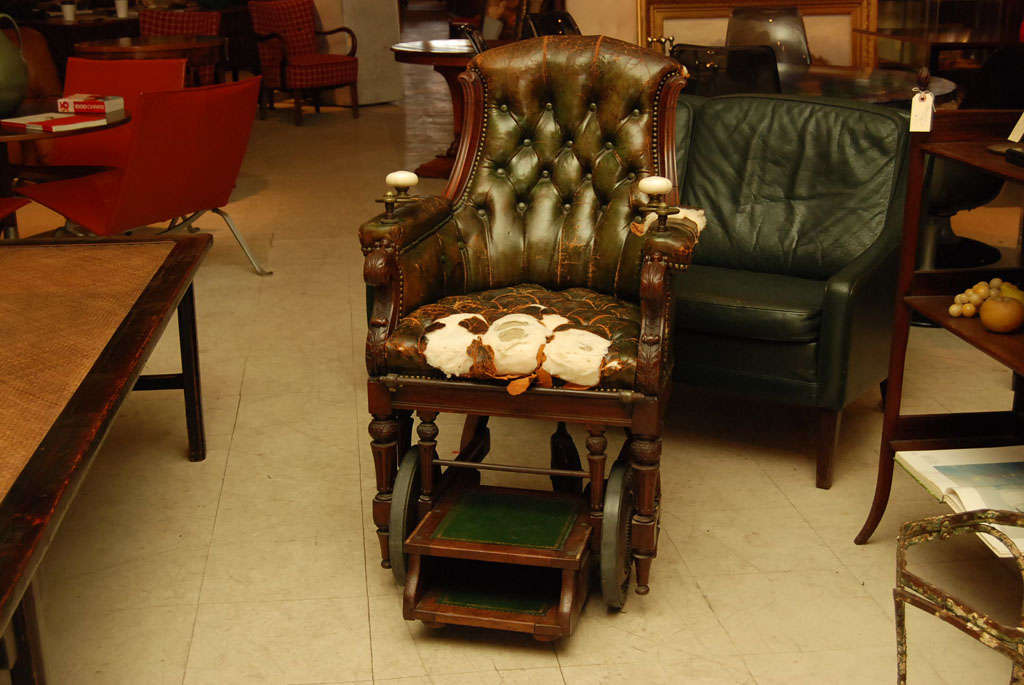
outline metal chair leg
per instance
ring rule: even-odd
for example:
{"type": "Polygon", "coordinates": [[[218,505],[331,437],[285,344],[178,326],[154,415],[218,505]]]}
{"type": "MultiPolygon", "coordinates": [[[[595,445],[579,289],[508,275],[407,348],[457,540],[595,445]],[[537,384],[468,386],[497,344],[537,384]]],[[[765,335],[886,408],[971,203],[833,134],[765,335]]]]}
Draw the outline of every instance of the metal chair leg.
{"type": "Polygon", "coordinates": [[[259,265],[246,242],[235,226],[229,215],[221,209],[215,208],[209,211],[211,211],[221,217],[225,222],[231,231],[234,237],[249,260],[254,270],[258,275],[265,276],[271,275],[273,272],[265,269],[259,265]]]}

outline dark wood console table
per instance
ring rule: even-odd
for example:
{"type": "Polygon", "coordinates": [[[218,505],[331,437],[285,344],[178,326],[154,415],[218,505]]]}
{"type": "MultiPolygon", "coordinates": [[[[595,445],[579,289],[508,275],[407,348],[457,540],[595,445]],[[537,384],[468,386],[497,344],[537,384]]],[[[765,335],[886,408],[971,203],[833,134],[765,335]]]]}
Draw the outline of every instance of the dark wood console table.
{"type": "Polygon", "coordinates": [[[13,683],[45,683],[32,579],[124,399],[134,389],[184,389],[190,460],[205,459],[192,280],[213,239],[205,234],[155,240],[93,239],[0,242],[0,354],[4,370],[0,383],[0,631],[14,633],[18,657],[9,667],[13,683]],[[177,314],[183,373],[139,376],[142,369],[175,310],[177,314]]]}
{"type": "Polygon", "coordinates": [[[988,151],[986,146],[1003,141],[1022,113],[1015,110],[939,110],[934,115],[932,132],[911,135],[907,196],[900,267],[876,490],[868,517],[854,542],[865,544],[882,518],[890,495],[896,452],[906,450],[960,449],[1024,444],[1024,332],[997,334],[984,330],[977,318],[953,318],[946,313],[954,295],[980,281],[998,277],[1018,284],[1024,276],[1022,265],[1011,268],[954,269],[935,271],[915,270],[926,155],[958,161],[1009,180],[1024,182],[1024,168],[1007,163],[1004,157],[988,151]],[[914,312],[945,329],[1008,367],[1013,373],[1015,391],[1012,407],[1007,411],[917,415],[902,415],[900,409],[910,321],[914,312]]]}

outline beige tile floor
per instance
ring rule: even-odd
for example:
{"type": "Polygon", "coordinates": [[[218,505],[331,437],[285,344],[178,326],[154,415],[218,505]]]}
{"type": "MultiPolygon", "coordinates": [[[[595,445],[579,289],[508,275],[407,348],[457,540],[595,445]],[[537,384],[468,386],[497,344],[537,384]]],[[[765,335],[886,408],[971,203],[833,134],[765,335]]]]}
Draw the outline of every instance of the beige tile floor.
{"type": "MultiPolygon", "coordinates": [[[[274,276],[255,277],[218,219],[201,223],[217,240],[196,281],[209,457],[201,464],[187,462],[181,396],[172,392],[136,393],[126,403],[39,573],[51,681],[57,685],[124,684],[500,683],[892,683],[895,659],[891,598],[895,533],[901,521],[946,511],[900,472],[889,511],[869,546],[851,544],[871,500],[881,417],[876,396],[870,393],[847,410],[837,459],[835,487],[825,492],[813,488],[813,415],[804,411],[678,387],[669,416],[664,453],[665,522],[650,596],[633,596],[623,613],[609,614],[594,595],[573,638],[551,645],[508,634],[462,629],[434,632],[401,619],[399,590],[379,564],[368,504],[374,489],[367,435],[361,260],[355,236],[358,223],[376,211],[384,172],[414,165],[447,144],[449,112],[441,80],[424,67],[405,70],[414,101],[365,109],[357,121],[345,111],[327,109],[296,129],[285,110],[257,124],[230,211],[274,276]]],[[[941,331],[914,329],[905,406],[911,411],[981,410],[1009,405],[1009,373],[941,331]]],[[[1008,678],[1008,663],[936,619],[910,611],[910,677],[913,683],[1002,683],[1008,678]]],[[[925,574],[1012,620],[1020,603],[1019,581],[972,538],[916,555],[925,574]]],[[[544,463],[550,425],[504,419],[493,423],[494,453],[544,463]]],[[[148,365],[153,372],[176,369],[177,341],[168,335],[148,365]]],[[[56,217],[33,206],[20,214],[27,233],[54,227],[56,217]]],[[[442,450],[454,447],[460,417],[442,417],[442,450]]],[[[544,485],[544,481],[505,478],[502,482],[544,485]]],[[[443,185],[435,180],[419,190],[437,193],[443,185]]],[[[1012,229],[995,236],[1013,243],[1012,229]]]]}

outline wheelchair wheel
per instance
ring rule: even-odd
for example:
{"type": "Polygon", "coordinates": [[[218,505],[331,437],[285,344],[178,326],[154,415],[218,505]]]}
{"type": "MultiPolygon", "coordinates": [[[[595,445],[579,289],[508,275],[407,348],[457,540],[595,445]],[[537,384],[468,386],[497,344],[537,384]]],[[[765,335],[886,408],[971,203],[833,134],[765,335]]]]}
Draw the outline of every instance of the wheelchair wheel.
{"type": "Polygon", "coordinates": [[[406,557],[404,551],[404,542],[417,524],[416,505],[420,492],[420,468],[418,448],[414,445],[406,452],[399,465],[393,488],[389,524],[389,536],[388,541],[391,570],[398,585],[404,585],[406,576],[406,557]]]}
{"type": "Polygon", "coordinates": [[[603,599],[609,608],[620,609],[625,605],[631,578],[632,558],[630,531],[631,520],[634,512],[634,496],[632,491],[629,464],[623,460],[619,460],[613,465],[606,483],[601,537],[600,558],[600,574],[603,599]]]}

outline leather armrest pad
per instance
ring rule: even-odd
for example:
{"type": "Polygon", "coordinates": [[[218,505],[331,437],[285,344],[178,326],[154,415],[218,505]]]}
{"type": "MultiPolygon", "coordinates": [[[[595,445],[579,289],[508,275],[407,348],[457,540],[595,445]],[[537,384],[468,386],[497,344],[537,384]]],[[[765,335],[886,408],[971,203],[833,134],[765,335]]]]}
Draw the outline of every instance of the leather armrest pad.
{"type": "Polygon", "coordinates": [[[687,219],[678,219],[674,220],[670,217],[666,230],[662,231],[650,230],[646,233],[643,248],[644,255],[666,262],[669,267],[675,269],[684,269],[690,264],[695,247],[699,239],[700,229],[695,223],[687,219]]]}
{"type": "Polygon", "coordinates": [[[395,211],[396,223],[382,223],[380,215],[363,224],[359,230],[360,243],[365,253],[382,243],[390,243],[400,250],[416,242],[443,222],[450,215],[451,201],[445,197],[435,196],[399,206],[395,211]]]}

